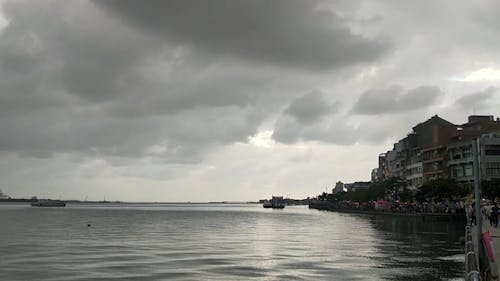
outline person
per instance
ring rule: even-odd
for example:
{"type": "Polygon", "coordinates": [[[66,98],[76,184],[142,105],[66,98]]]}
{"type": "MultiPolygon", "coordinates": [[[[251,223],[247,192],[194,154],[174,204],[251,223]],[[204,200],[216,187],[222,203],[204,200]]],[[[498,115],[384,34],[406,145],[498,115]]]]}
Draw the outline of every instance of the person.
{"type": "Polygon", "coordinates": [[[491,213],[491,214],[493,225],[496,229],[498,226],[498,222],[499,208],[496,202],[492,208],[491,213]]]}
{"type": "Polygon", "coordinates": [[[490,225],[490,227],[493,227],[493,218],[491,213],[492,211],[492,206],[488,206],[484,207],[484,213],[486,217],[489,221],[490,225]]]}
{"type": "Polygon", "coordinates": [[[476,225],[476,219],[475,212],[476,214],[475,206],[475,202],[474,202],[470,205],[469,214],[471,222],[471,226],[476,225]]]}

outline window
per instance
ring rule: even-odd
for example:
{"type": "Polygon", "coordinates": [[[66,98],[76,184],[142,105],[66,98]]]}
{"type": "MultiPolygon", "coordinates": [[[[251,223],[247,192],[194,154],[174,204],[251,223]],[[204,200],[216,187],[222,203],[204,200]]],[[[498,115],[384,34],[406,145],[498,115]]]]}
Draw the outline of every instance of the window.
{"type": "Polygon", "coordinates": [[[464,148],[463,149],[463,156],[464,158],[468,158],[473,156],[472,153],[472,146],[468,146],[464,148]]]}
{"type": "Polygon", "coordinates": [[[486,145],[485,148],[485,155],[494,156],[499,156],[500,154],[500,145],[486,145]]]}
{"type": "Polygon", "coordinates": [[[463,166],[460,166],[456,165],[458,166],[453,166],[451,167],[451,171],[452,177],[463,177],[464,175],[464,171],[463,166]]]}
{"type": "Polygon", "coordinates": [[[467,164],[464,166],[465,176],[472,176],[473,174],[473,165],[471,164],[467,164]]]}
{"type": "Polygon", "coordinates": [[[496,162],[497,163],[486,163],[486,171],[487,175],[500,175],[500,163],[496,162]]]}

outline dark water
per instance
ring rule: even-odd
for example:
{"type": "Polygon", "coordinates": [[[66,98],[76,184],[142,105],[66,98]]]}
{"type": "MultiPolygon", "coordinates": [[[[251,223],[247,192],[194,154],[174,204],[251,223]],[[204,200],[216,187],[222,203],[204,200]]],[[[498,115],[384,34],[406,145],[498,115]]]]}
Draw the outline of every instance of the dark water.
{"type": "Polygon", "coordinates": [[[463,227],[444,223],[424,223],[420,220],[343,214],[310,210],[306,207],[288,207],[283,210],[264,209],[259,205],[212,205],[206,204],[184,205],[69,205],[65,208],[33,208],[27,205],[0,204],[0,280],[374,280],[460,280],[464,272],[463,251],[460,238],[463,234],[463,227]]]}

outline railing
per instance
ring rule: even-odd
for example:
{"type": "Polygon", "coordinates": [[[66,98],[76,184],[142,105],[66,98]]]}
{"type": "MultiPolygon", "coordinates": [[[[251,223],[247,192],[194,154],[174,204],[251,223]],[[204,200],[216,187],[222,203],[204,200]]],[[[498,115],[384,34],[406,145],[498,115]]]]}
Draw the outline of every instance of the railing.
{"type": "Polygon", "coordinates": [[[479,269],[472,239],[472,235],[471,230],[470,221],[468,220],[465,231],[465,255],[466,253],[465,260],[466,270],[465,281],[481,281],[481,275],[479,269]]]}

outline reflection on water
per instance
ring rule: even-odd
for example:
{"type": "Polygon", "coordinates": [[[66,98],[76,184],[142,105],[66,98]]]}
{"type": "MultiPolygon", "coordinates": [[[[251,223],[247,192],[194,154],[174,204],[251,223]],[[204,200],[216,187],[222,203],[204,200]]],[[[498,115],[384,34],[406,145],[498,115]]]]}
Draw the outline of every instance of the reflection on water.
{"type": "Polygon", "coordinates": [[[305,207],[288,207],[283,210],[263,209],[260,205],[174,204],[139,205],[114,204],[104,205],[69,205],[65,208],[32,208],[26,205],[1,204],[0,209],[0,280],[100,280],[107,279],[142,280],[390,280],[448,280],[463,276],[463,262],[462,246],[459,239],[463,232],[463,227],[440,222],[429,223],[414,219],[343,214],[310,210],[305,207]]]}
{"type": "Polygon", "coordinates": [[[376,247],[382,252],[388,254],[382,266],[389,268],[393,271],[393,276],[388,276],[388,280],[440,280],[445,277],[449,278],[454,277],[462,277],[464,256],[463,251],[463,245],[460,239],[464,234],[464,225],[456,224],[452,224],[445,222],[432,222],[424,221],[420,218],[376,217],[372,217],[371,222],[376,230],[380,230],[378,235],[380,243],[376,247]]]}

